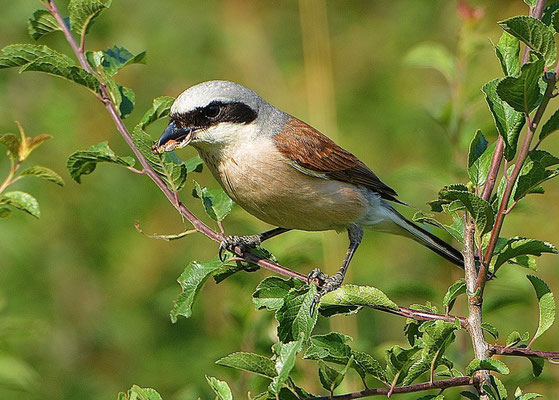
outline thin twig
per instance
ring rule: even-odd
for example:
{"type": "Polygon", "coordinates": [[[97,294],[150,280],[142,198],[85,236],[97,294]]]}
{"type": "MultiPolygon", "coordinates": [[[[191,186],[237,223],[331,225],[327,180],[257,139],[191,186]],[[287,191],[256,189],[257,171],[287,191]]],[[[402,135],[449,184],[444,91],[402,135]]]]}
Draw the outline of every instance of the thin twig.
{"type": "Polygon", "coordinates": [[[489,352],[493,355],[519,356],[524,357],[533,357],[545,359],[551,361],[559,359],[559,352],[548,351],[544,351],[532,350],[528,348],[510,347],[503,346],[497,345],[489,345],[489,352]]]}
{"type": "Polygon", "coordinates": [[[348,400],[373,396],[383,395],[387,396],[391,390],[393,394],[404,393],[408,393],[428,390],[433,389],[445,389],[453,387],[465,386],[474,384],[473,378],[467,377],[456,377],[449,379],[436,381],[398,387],[391,387],[375,389],[366,389],[362,391],[340,395],[315,397],[306,400],[327,400],[331,399],[338,400],[348,400]]]}

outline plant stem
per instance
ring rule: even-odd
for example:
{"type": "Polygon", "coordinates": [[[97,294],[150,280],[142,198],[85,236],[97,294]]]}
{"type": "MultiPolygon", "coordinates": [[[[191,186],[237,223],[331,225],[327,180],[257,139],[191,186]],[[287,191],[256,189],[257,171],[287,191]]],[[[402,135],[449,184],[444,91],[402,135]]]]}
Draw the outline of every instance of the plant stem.
{"type": "Polygon", "coordinates": [[[471,385],[474,383],[474,379],[469,377],[458,377],[449,379],[423,383],[412,385],[391,388],[367,389],[359,392],[330,396],[314,397],[310,399],[304,399],[307,400],[327,400],[331,399],[340,400],[348,400],[367,397],[371,396],[386,395],[391,391],[392,394],[417,392],[433,389],[444,389],[454,387],[471,385]]]}
{"type": "Polygon", "coordinates": [[[551,98],[550,96],[554,89],[558,77],[554,74],[547,79],[547,86],[542,101],[537,110],[532,120],[527,116],[528,127],[521,151],[520,151],[513,170],[511,174],[506,180],[506,186],[503,195],[491,234],[488,245],[483,258],[477,280],[475,289],[481,291],[480,296],[482,295],[486,283],[488,266],[491,260],[508,208],[512,191],[528,155],[530,150],[531,141],[539,123],[551,98]]]}
{"type": "Polygon", "coordinates": [[[495,149],[492,158],[489,170],[488,177],[481,196],[484,200],[489,201],[496,182],[501,163],[503,158],[504,146],[504,142],[503,137],[499,135],[495,149]]]}
{"type": "Polygon", "coordinates": [[[559,352],[545,351],[532,350],[528,348],[518,348],[510,347],[495,345],[489,345],[489,351],[491,355],[502,355],[513,356],[530,357],[534,357],[541,358],[549,360],[554,360],[559,359],[559,352]]]}
{"type": "MultiPolygon", "coordinates": [[[[468,307],[469,315],[467,319],[467,330],[471,338],[475,358],[482,360],[487,359],[490,355],[488,345],[484,337],[483,331],[481,327],[482,321],[482,296],[476,293],[476,279],[477,275],[474,255],[475,253],[474,239],[475,227],[473,220],[465,213],[464,251],[465,269],[465,276],[468,298],[468,307]]],[[[477,388],[480,395],[480,400],[487,400],[489,397],[484,392],[482,388],[484,383],[489,380],[489,371],[477,371],[474,376],[477,378],[477,388]]]]}
{"type": "MultiPolygon", "coordinates": [[[[119,132],[143,167],[146,175],[150,177],[180,214],[190,222],[196,230],[202,233],[214,241],[220,242],[225,238],[221,234],[213,230],[193,214],[178,198],[172,190],[170,190],[162,179],[153,169],[135,145],[130,133],[124,124],[105,86],[101,83],[100,87],[101,99],[115,124],[119,132]]],[[[78,60],[82,68],[88,72],[95,75],[95,73],[87,61],[84,54],[84,50],[79,47],[73,35],[69,29],[58,9],[54,0],[47,0],[45,7],[55,18],[60,26],[67,40],[78,60]]],[[[254,263],[272,271],[287,277],[293,277],[308,282],[308,280],[306,276],[248,252],[242,252],[239,247],[232,249],[237,255],[241,256],[246,260],[254,263]]]]}

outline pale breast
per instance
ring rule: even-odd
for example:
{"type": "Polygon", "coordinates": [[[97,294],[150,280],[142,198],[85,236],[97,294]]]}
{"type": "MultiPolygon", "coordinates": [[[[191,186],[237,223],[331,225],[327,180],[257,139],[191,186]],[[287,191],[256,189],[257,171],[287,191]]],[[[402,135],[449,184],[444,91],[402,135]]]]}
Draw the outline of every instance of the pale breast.
{"type": "Polygon", "coordinates": [[[230,149],[221,150],[219,155],[199,150],[214,175],[232,199],[249,213],[270,224],[287,228],[316,231],[321,230],[342,230],[350,224],[361,219],[367,208],[367,200],[362,189],[352,184],[309,176],[293,168],[285,157],[281,155],[270,138],[259,138],[258,140],[235,147],[234,152],[230,149]]]}

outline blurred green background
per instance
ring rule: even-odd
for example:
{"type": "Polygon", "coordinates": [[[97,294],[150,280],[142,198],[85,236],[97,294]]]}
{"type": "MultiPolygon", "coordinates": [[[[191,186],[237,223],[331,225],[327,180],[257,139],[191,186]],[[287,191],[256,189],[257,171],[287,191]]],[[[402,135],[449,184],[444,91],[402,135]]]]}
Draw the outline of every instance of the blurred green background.
{"type": "MultiPolygon", "coordinates": [[[[42,212],[40,221],[17,211],[10,219],[0,221],[0,399],[111,399],[134,384],[156,388],[167,400],[213,399],[203,377],[207,374],[229,381],[238,399],[262,391],[268,382],[213,364],[218,358],[239,350],[269,355],[275,327],[270,313],[253,310],[251,291],[268,273],[239,274],[221,284],[208,283],[198,301],[192,318],[171,325],[168,313],[179,290],[176,279],[190,260],[214,258],[218,245],[197,234],[173,243],[150,239],[133,229],[136,219],[147,233],[178,233],[184,229],[179,217],[150,180],[113,165],[102,165],[79,185],[71,180],[64,166],[69,153],[106,140],[119,155],[130,154],[100,103],[83,88],[43,74],[1,70],[0,75],[0,132],[17,132],[14,120],[20,121],[31,136],[47,132],[55,137],[33,154],[30,161],[52,168],[63,175],[67,184],[63,188],[31,178],[16,185],[38,197],[42,212]]],[[[496,42],[501,34],[496,21],[528,12],[522,1],[472,1],[470,12],[464,3],[442,0],[323,1],[164,0],[158,2],[119,0],[93,25],[86,48],[103,49],[119,44],[134,52],[148,50],[148,65],[130,67],[119,74],[120,82],[136,91],[137,108],[126,122],[132,127],[157,95],[177,95],[192,84],[211,79],[233,80],[252,88],[273,104],[314,125],[361,158],[407,202],[427,211],[426,201],[434,199],[440,186],[466,180],[464,170],[466,145],[478,127],[493,141],[496,135],[480,89],[482,84],[502,74],[489,40],[496,42]],[[433,69],[418,68],[416,56],[428,41],[444,48],[457,64],[446,76],[433,69]]],[[[447,287],[462,274],[449,263],[406,239],[367,231],[346,281],[377,286],[400,305],[440,301],[447,287]]],[[[538,318],[536,298],[522,268],[509,266],[489,285],[484,306],[486,319],[500,329],[500,344],[512,330],[535,332],[538,318]]],[[[317,265],[334,272],[345,253],[347,237],[333,233],[292,232],[269,242],[268,246],[282,263],[306,274],[317,265]]],[[[356,316],[320,320],[316,333],[336,330],[354,337],[354,347],[384,358],[383,349],[393,344],[406,344],[402,331],[404,319],[366,309],[356,316]]],[[[530,196],[506,221],[503,235],[535,237],[559,245],[559,183],[551,180],[545,196],[530,196]]],[[[547,364],[541,377],[533,380],[528,360],[508,357],[511,374],[502,378],[511,392],[517,386],[558,399],[559,367],[547,364]]],[[[34,0],[4,3],[0,28],[0,46],[30,41],[25,21],[40,4],[34,0]]],[[[269,228],[237,207],[224,224],[229,234],[252,234],[269,228]]],[[[449,354],[461,371],[473,356],[467,336],[461,331],[449,354]]],[[[299,361],[298,383],[311,391],[321,392],[314,362],[299,361]]],[[[559,292],[558,258],[544,255],[539,262],[539,275],[559,292]]],[[[557,325],[535,342],[535,349],[559,350],[557,325]]],[[[40,41],[59,50],[69,51],[61,34],[52,34],[40,41]]],[[[345,381],[336,393],[361,389],[355,375],[345,381]]],[[[542,148],[558,153],[559,135],[551,135],[542,148]]],[[[201,216],[198,200],[190,198],[188,185],[181,197],[201,216]]],[[[218,186],[206,170],[195,179],[209,187],[218,186]]],[[[0,179],[9,169],[6,156],[0,157],[0,179]]],[[[157,138],[165,123],[159,121],[150,132],[157,138]]],[[[465,315],[463,299],[459,300],[454,312],[465,315]]],[[[177,153],[185,159],[194,155],[192,148],[177,153]]],[[[457,398],[458,390],[449,390],[448,398],[457,398]]],[[[557,100],[551,100],[551,112],[557,108],[557,100]]],[[[398,396],[413,400],[420,395],[398,396]]]]}

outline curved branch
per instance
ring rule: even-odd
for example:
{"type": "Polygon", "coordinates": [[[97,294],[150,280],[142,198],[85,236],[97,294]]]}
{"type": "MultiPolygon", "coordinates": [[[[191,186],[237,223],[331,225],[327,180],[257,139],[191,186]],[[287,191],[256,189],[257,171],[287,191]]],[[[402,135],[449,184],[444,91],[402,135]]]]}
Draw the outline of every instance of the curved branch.
{"type": "MultiPolygon", "coordinates": [[[[209,227],[191,212],[178,198],[174,192],[170,190],[162,179],[153,169],[135,145],[133,141],[130,133],[124,124],[115,106],[110,97],[105,85],[101,84],[100,89],[101,96],[100,99],[104,104],[115,124],[119,132],[141,164],[145,172],[159,188],[179,213],[191,223],[198,232],[202,233],[209,238],[217,242],[221,242],[224,238],[222,234],[217,232],[209,227]]],[[[79,47],[73,35],[69,29],[58,9],[54,0],[47,0],[45,7],[55,18],[60,26],[67,40],[78,60],[82,68],[88,72],[95,75],[95,73],[87,61],[84,54],[84,49],[79,47]]],[[[287,277],[293,277],[308,283],[308,280],[306,276],[248,252],[242,252],[240,248],[234,248],[233,251],[247,260],[272,271],[287,277]]]]}
{"type": "MultiPolygon", "coordinates": [[[[456,378],[405,386],[392,388],[366,389],[362,391],[347,394],[331,396],[313,397],[312,400],[327,400],[331,399],[340,400],[348,400],[367,397],[371,396],[384,395],[401,393],[408,393],[428,390],[433,389],[439,389],[443,390],[452,387],[465,386],[474,384],[474,379],[470,377],[456,377],[456,378]]],[[[308,400],[312,399],[304,399],[308,400]]]]}

